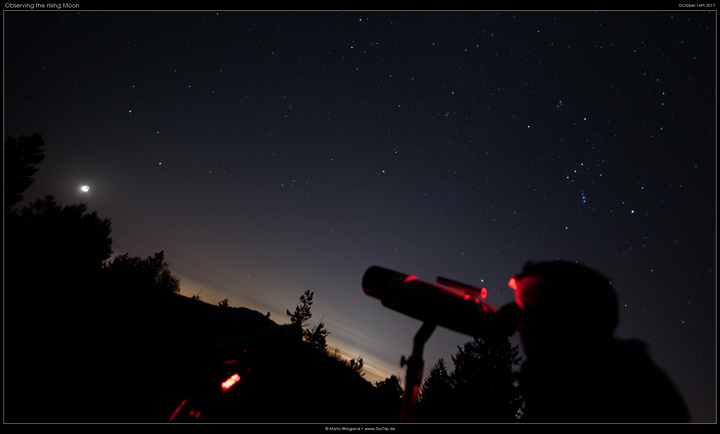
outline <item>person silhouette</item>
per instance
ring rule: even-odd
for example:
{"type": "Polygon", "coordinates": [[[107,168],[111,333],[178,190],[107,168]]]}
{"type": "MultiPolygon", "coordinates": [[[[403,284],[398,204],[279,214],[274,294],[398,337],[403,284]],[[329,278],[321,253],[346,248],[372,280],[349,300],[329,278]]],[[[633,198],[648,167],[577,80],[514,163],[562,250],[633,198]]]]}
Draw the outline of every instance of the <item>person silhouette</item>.
{"type": "Polygon", "coordinates": [[[670,379],[652,360],[644,343],[636,340],[620,340],[613,337],[619,318],[617,296],[609,280],[600,273],[581,264],[561,260],[544,262],[528,262],[520,274],[512,277],[508,284],[515,292],[516,325],[525,356],[518,379],[525,401],[522,420],[526,422],[595,423],[680,423],[689,421],[690,415],[682,396],[670,379]]]}

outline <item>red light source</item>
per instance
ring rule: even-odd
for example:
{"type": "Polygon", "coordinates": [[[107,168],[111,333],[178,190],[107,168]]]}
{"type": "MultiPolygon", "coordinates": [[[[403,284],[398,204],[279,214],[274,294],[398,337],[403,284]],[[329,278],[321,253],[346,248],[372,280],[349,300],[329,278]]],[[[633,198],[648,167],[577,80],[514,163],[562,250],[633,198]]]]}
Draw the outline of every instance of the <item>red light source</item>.
{"type": "Polygon", "coordinates": [[[404,283],[406,283],[410,282],[414,280],[418,280],[418,277],[414,275],[409,275],[404,279],[404,283]]]}
{"type": "MultiPolygon", "coordinates": [[[[464,295],[462,296],[467,300],[473,298],[477,303],[477,298],[485,299],[487,295],[487,288],[481,288],[464,283],[455,281],[450,279],[438,276],[437,281],[438,284],[461,291],[464,295]]],[[[442,289],[448,290],[443,287],[442,289]]]]}
{"type": "Polygon", "coordinates": [[[508,286],[514,290],[517,290],[518,288],[518,283],[514,276],[509,280],[508,285],[508,286]]]}
{"type": "Polygon", "coordinates": [[[176,416],[183,406],[187,403],[187,399],[186,399],[181,402],[181,403],[175,410],[169,419],[168,422],[171,422],[176,416]]]}
{"type": "Polygon", "coordinates": [[[222,390],[225,391],[232,387],[233,386],[239,381],[240,381],[240,375],[236,373],[226,380],[221,384],[222,390]]]}

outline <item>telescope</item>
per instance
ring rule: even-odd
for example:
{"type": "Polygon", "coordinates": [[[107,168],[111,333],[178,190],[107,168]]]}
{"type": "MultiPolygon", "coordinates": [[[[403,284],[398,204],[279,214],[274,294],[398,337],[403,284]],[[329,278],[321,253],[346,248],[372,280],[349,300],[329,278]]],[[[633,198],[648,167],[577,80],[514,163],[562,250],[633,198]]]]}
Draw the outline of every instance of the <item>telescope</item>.
{"type": "Polygon", "coordinates": [[[442,277],[437,277],[437,283],[426,282],[411,274],[406,274],[377,266],[372,266],[365,272],[362,282],[363,291],[369,296],[379,299],[384,306],[419,320],[425,323],[432,323],[460,333],[476,337],[488,337],[512,334],[515,329],[513,325],[516,313],[512,306],[503,307],[500,311],[484,301],[487,292],[485,288],[481,288],[442,277]]]}
{"type": "Polygon", "coordinates": [[[400,417],[400,422],[413,422],[422,375],[423,364],[422,355],[424,344],[438,325],[457,332],[475,337],[488,338],[508,336],[514,333],[520,310],[515,303],[508,303],[499,310],[484,301],[487,293],[486,289],[441,277],[437,278],[436,283],[426,282],[411,274],[406,274],[378,266],[371,266],[365,273],[362,280],[362,288],[367,295],[379,299],[384,306],[424,322],[413,341],[413,353],[409,359],[401,358],[401,366],[407,365],[405,395],[400,417]]]}

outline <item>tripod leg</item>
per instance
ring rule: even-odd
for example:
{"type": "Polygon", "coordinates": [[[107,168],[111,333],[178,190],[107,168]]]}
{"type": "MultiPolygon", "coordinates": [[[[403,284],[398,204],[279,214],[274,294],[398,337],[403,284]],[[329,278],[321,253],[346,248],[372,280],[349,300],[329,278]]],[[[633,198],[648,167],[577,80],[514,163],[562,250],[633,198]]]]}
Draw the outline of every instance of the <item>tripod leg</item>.
{"type": "Polygon", "coordinates": [[[401,366],[407,365],[406,384],[400,419],[401,422],[413,422],[415,418],[415,414],[420,384],[421,386],[423,367],[424,363],[422,357],[424,345],[436,327],[436,324],[428,323],[423,323],[420,329],[415,336],[413,342],[413,352],[410,358],[406,360],[403,356],[401,360],[401,366]]]}

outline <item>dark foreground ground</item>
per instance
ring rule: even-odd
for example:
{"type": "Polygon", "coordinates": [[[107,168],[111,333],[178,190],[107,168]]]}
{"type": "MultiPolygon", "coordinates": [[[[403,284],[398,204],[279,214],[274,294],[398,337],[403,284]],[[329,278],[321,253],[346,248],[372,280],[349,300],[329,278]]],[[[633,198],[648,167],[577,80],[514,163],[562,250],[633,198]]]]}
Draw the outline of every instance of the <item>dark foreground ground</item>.
{"type": "Polygon", "coordinates": [[[278,325],[260,313],[242,308],[221,308],[173,294],[130,296],[111,291],[76,289],[68,286],[33,297],[33,291],[5,292],[5,394],[4,423],[166,423],[175,414],[173,422],[324,422],[396,422],[399,408],[396,401],[388,399],[367,381],[340,362],[310,348],[286,327],[278,325]],[[227,391],[220,390],[220,383],[236,372],[241,380],[227,391]],[[217,348],[220,342],[231,342],[222,348],[217,348]]]}

